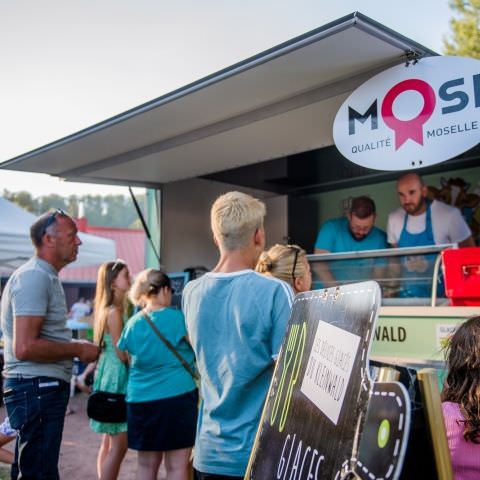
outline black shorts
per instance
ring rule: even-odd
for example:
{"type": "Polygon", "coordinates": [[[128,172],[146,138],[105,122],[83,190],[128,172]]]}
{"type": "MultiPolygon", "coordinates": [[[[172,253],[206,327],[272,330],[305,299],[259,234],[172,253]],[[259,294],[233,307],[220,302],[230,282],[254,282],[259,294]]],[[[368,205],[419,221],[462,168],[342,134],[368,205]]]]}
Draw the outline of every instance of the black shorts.
{"type": "Polygon", "coordinates": [[[127,403],[128,441],[128,447],[135,450],[146,451],[166,451],[194,447],[198,409],[198,391],[194,390],[181,395],[153,401],[133,403],[127,403]]]}
{"type": "Polygon", "coordinates": [[[194,480],[243,480],[244,478],[243,476],[239,477],[235,476],[229,476],[214,474],[204,473],[200,472],[195,469],[194,470],[194,480]]]}

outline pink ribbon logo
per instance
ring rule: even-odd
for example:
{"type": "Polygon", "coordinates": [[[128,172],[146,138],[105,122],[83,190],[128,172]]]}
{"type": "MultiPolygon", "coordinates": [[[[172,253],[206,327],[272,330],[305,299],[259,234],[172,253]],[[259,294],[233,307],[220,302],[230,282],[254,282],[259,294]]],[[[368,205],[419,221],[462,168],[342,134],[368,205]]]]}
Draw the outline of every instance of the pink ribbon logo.
{"type": "Polygon", "coordinates": [[[427,122],[434,110],[436,102],[435,93],[431,86],[425,81],[417,79],[408,79],[397,84],[388,91],[382,103],[381,112],[383,119],[387,126],[395,132],[395,150],[397,150],[409,139],[414,141],[423,146],[423,124],[427,122]],[[424,102],[423,108],[417,117],[406,121],[400,120],[393,115],[392,105],[397,96],[408,90],[412,90],[416,91],[422,95],[424,102]]]}

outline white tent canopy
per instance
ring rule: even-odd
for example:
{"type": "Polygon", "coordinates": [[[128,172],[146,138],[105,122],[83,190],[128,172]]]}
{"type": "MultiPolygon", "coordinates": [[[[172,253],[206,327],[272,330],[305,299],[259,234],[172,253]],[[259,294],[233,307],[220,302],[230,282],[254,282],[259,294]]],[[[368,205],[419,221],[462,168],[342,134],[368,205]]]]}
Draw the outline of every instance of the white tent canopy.
{"type": "MultiPolygon", "coordinates": [[[[37,217],[1,197],[0,198],[0,274],[8,274],[32,256],[33,252],[33,247],[30,239],[29,232],[30,227],[37,217]]],[[[82,243],[79,249],[79,254],[77,260],[69,266],[78,267],[98,265],[105,261],[112,260],[116,257],[115,243],[111,240],[88,234],[82,233],[78,233],[82,243]]]]}

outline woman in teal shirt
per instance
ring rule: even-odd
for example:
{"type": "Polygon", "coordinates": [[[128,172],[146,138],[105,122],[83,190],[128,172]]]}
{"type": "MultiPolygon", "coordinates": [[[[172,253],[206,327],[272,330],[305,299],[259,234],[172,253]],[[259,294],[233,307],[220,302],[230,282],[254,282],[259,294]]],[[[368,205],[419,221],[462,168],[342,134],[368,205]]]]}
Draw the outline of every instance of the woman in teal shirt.
{"type": "Polygon", "coordinates": [[[191,450],[194,444],[197,416],[198,395],[194,379],[181,362],[157,335],[146,319],[144,311],[148,314],[154,325],[191,367],[194,371],[194,354],[187,340],[184,317],[181,311],[170,308],[172,293],[169,277],[159,270],[147,269],[138,275],[130,291],[130,299],[145,308],[130,319],[118,343],[118,349],[128,352],[130,359],[130,369],[127,390],[128,447],[138,451],[138,470],[137,477],[145,480],[156,479],[159,467],[164,457],[168,480],[187,480],[191,450]]]}

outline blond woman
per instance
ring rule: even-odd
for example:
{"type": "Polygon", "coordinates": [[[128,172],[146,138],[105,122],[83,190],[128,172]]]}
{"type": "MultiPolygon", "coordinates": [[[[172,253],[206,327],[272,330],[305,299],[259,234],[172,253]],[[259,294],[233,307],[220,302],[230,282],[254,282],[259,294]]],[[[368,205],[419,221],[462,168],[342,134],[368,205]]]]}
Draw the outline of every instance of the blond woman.
{"type": "Polygon", "coordinates": [[[256,267],[256,271],[266,275],[275,277],[289,283],[296,293],[304,292],[311,289],[312,281],[310,266],[307,259],[305,250],[296,245],[286,245],[276,244],[267,251],[263,252],[260,257],[256,267]]]}
{"type": "MultiPolygon", "coordinates": [[[[97,365],[93,387],[93,391],[103,391],[113,393],[126,393],[128,373],[127,366],[128,359],[126,354],[118,349],[116,345],[121,335],[127,316],[125,311],[126,295],[130,287],[130,277],[127,265],[121,259],[113,262],[107,262],[101,265],[98,272],[94,313],[94,333],[95,341],[101,346],[101,353],[97,365]]],[[[127,450],[127,423],[106,423],[90,419],[90,425],[92,430],[103,435],[97,458],[97,470],[98,478],[102,480],[112,480],[117,478],[121,464],[127,450]]]]}

